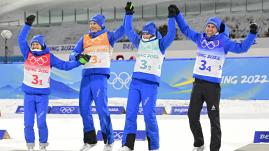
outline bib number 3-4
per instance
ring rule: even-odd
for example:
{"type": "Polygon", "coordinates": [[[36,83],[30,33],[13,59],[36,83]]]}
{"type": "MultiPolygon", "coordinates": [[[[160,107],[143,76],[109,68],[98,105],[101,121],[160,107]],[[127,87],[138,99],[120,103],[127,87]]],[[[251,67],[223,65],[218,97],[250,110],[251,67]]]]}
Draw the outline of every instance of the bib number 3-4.
{"type": "Polygon", "coordinates": [[[201,60],[202,63],[200,67],[198,68],[201,70],[209,70],[207,71],[211,72],[211,66],[207,66],[207,64],[206,60],[201,60]]]}
{"type": "MultiPolygon", "coordinates": [[[[207,61],[205,60],[201,60],[201,64],[202,63],[199,68],[201,70],[206,70],[210,72],[211,72],[212,68],[212,66],[207,64],[207,61]]],[[[222,69],[221,65],[219,65],[218,70],[221,70],[222,69]]]]}

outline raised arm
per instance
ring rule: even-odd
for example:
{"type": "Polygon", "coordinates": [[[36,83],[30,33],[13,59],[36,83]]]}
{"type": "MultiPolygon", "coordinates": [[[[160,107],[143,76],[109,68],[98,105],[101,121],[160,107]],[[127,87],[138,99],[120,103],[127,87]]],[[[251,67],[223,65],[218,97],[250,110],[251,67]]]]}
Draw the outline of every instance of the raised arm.
{"type": "Polygon", "coordinates": [[[134,30],[132,26],[133,17],[134,11],[134,7],[131,2],[127,2],[125,9],[126,13],[124,21],[124,28],[125,34],[126,34],[128,38],[136,48],[138,48],[140,40],[141,40],[141,38],[134,30]]]}
{"type": "Polygon", "coordinates": [[[231,40],[228,37],[227,39],[224,43],[224,45],[225,43],[224,48],[226,52],[230,51],[228,52],[238,53],[242,53],[247,52],[252,45],[253,45],[255,40],[257,36],[257,33],[258,27],[256,23],[252,23],[250,26],[250,32],[245,39],[245,40],[240,43],[235,42],[231,40]]]}
{"type": "Polygon", "coordinates": [[[33,15],[31,15],[27,17],[26,20],[25,24],[22,28],[18,37],[18,41],[21,52],[24,58],[24,60],[26,60],[29,52],[30,50],[30,48],[27,42],[27,38],[31,29],[31,27],[35,19],[35,16],[33,15]]]}
{"type": "MultiPolygon", "coordinates": [[[[112,32],[109,32],[110,35],[109,40],[111,46],[113,47],[115,43],[119,40],[123,38],[124,34],[124,26],[125,25],[121,25],[119,28],[112,32]]],[[[124,20],[123,23],[124,24],[124,20]]]]}
{"type": "Polygon", "coordinates": [[[169,6],[168,9],[169,13],[168,18],[168,31],[166,35],[161,39],[160,44],[161,50],[163,51],[167,49],[175,38],[176,34],[175,20],[175,16],[180,12],[178,10],[174,8],[169,6]]]}
{"type": "Polygon", "coordinates": [[[249,34],[244,41],[240,42],[240,43],[233,41],[229,39],[225,42],[225,47],[224,47],[226,52],[240,53],[244,53],[248,51],[252,44],[254,43],[256,36],[254,35],[249,34]]]}
{"type": "Polygon", "coordinates": [[[188,24],[186,22],[182,14],[180,13],[175,17],[176,19],[176,21],[181,31],[186,37],[190,39],[194,42],[196,43],[200,36],[200,33],[197,32],[190,28],[188,24]]]}
{"type": "Polygon", "coordinates": [[[176,5],[173,4],[169,6],[168,9],[173,10],[173,9],[176,10],[176,14],[175,18],[178,25],[181,31],[186,37],[190,39],[194,42],[196,43],[199,38],[201,34],[191,29],[187,23],[186,22],[183,16],[176,5]]]}

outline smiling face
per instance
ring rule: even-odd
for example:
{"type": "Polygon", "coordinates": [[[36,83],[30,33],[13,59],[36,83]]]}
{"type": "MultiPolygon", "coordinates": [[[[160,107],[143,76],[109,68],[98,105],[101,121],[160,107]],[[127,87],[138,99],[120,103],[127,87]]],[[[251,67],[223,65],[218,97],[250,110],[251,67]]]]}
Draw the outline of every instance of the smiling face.
{"type": "Polygon", "coordinates": [[[148,33],[142,33],[143,40],[144,39],[149,39],[154,36],[148,33]]]}
{"type": "Polygon", "coordinates": [[[96,22],[92,21],[90,21],[89,24],[89,28],[91,32],[97,32],[101,30],[101,28],[96,22]]]}
{"type": "Polygon", "coordinates": [[[39,43],[35,42],[34,41],[31,45],[31,49],[34,50],[32,49],[37,49],[41,50],[42,48],[42,47],[39,43]]]}
{"type": "Polygon", "coordinates": [[[218,31],[215,25],[213,24],[209,24],[211,23],[207,24],[206,29],[205,28],[207,36],[210,37],[216,34],[218,31]]]}

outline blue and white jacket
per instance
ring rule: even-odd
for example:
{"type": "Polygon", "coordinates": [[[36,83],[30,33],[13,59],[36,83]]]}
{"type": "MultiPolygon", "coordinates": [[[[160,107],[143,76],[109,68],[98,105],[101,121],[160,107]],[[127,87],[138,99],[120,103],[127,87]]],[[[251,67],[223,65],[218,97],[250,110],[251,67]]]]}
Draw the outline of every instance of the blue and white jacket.
{"type": "Polygon", "coordinates": [[[248,51],[251,46],[255,42],[256,34],[249,33],[245,39],[245,40],[240,43],[231,40],[227,35],[227,31],[217,34],[208,38],[205,32],[200,33],[193,30],[188,26],[181,13],[176,16],[176,21],[181,31],[185,36],[193,41],[197,46],[197,55],[193,73],[193,77],[215,83],[221,83],[222,71],[225,58],[228,52],[239,53],[244,53],[248,51]]]}
{"type": "MultiPolygon", "coordinates": [[[[112,47],[114,47],[114,44],[124,36],[124,29],[123,25],[119,27],[119,28],[112,32],[107,30],[108,29],[104,28],[100,31],[96,32],[91,32],[90,30],[88,34],[93,38],[95,38],[102,34],[107,33],[108,39],[109,42],[112,47]]],[[[83,69],[82,74],[82,76],[87,76],[97,74],[102,75],[106,75],[109,79],[110,72],[110,68],[86,68],[88,69],[83,69]]],[[[78,42],[77,42],[73,51],[70,56],[70,60],[75,60],[75,57],[79,54],[81,54],[84,50],[83,44],[84,38],[84,36],[82,36],[78,42]]]]}
{"type": "Polygon", "coordinates": [[[36,52],[32,52],[27,42],[27,38],[30,30],[31,30],[31,26],[27,25],[24,25],[18,37],[18,41],[21,52],[25,61],[24,70],[24,81],[22,85],[22,89],[25,93],[30,94],[42,95],[46,95],[50,94],[50,68],[53,67],[63,70],[70,70],[81,65],[80,62],[76,61],[71,61],[69,62],[63,61],[58,58],[51,53],[50,54],[50,49],[45,45],[43,36],[42,35],[38,35],[33,38],[31,42],[39,42],[43,48],[43,50],[41,51],[36,52]],[[41,78],[41,80],[39,79],[37,78],[41,78]]]}
{"type": "MultiPolygon", "coordinates": [[[[148,25],[149,29],[146,29],[150,33],[152,34],[152,31],[156,31],[156,33],[155,35],[157,39],[153,39],[149,41],[143,41],[141,36],[137,34],[134,30],[132,26],[133,15],[125,15],[125,23],[124,25],[125,33],[134,46],[138,49],[141,49],[141,45],[143,44],[142,49],[145,48],[144,45],[147,45],[147,43],[156,43],[156,40],[158,40],[157,46],[159,47],[155,49],[157,49],[164,55],[167,48],[170,46],[176,35],[176,33],[175,22],[174,17],[170,18],[168,18],[168,33],[163,38],[160,34],[157,30],[158,29],[152,29],[153,27],[148,25]]],[[[153,74],[145,72],[137,72],[136,67],[135,66],[135,71],[133,72],[132,77],[134,79],[145,80],[151,82],[157,83],[159,86],[160,80],[160,75],[156,74],[153,74]]],[[[153,47],[155,47],[155,44],[152,44],[153,47]]],[[[145,27],[146,25],[145,25],[143,30],[145,30],[145,27]]],[[[146,52],[146,50],[142,50],[145,52],[146,52]]],[[[151,63],[149,66],[150,66],[153,64],[151,63]]],[[[149,25],[153,23],[148,24],[149,25]]],[[[140,50],[138,50],[139,53],[140,50]]]]}

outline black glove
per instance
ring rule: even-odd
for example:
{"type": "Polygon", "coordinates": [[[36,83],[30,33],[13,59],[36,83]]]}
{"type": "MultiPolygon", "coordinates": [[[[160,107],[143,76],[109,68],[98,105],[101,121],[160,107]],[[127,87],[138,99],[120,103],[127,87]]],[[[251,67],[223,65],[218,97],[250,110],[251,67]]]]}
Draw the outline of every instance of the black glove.
{"type": "Polygon", "coordinates": [[[225,30],[225,25],[222,21],[221,23],[219,33],[223,33],[225,30]]]}
{"type": "Polygon", "coordinates": [[[178,15],[180,11],[179,10],[177,6],[173,4],[169,6],[168,9],[169,14],[168,15],[169,19],[171,17],[174,17],[178,15]]]}
{"type": "Polygon", "coordinates": [[[76,56],[76,59],[83,65],[84,65],[89,62],[89,61],[91,57],[92,56],[90,56],[86,54],[80,54],[76,56]]]}
{"type": "Polygon", "coordinates": [[[134,13],[134,5],[133,7],[132,2],[127,2],[126,7],[125,5],[125,9],[126,15],[133,15],[134,13]]]}
{"type": "Polygon", "coordinates": [[[25,24],[30,25],[28,26],[32,26],[32,25],[35,20],[35,16],[33,15],[31,15],[27,17],[26,20],[25,24]]]}
{"type": "Polygon", "coordinates": [[[257,34],[258,30],[258,25],[255,23],[251,23],[250,26],[250,33],[255,34],[257,34]]]}

